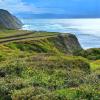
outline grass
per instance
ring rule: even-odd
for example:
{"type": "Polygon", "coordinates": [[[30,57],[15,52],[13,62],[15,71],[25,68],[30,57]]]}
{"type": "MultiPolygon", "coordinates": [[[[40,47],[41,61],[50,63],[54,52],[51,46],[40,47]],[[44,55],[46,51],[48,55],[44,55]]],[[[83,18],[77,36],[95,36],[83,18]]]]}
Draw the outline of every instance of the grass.
{"type": "Polygon", "coordinates": [[[76,55],[84,57],[90,60],[99,60],[100,58],[100,48],[91,48],[93,49],[89,49],[78,52],[74,55],[76,55]]]}
{"type": "Polygon", "coordinates": [[[100,70],[100,60],[95,60],[97,61],[92,61],[91,64],[91,69],[95,71],[96,70],[100,70]]]}
{"type": "MultiPolygon", "coordinates": [[[[10,38],[12,37],[16,37],[20,36],[19,37],[27,35],[26,36],[28,35],[33,36],[41,36],[52,35],[52,33],[50,32],[40,32],[42,31],[38,32],[37,31],[33,31],[19,30],[13,30],[7,29],[9,30],[5,29],[1,29],[3,30],[0,30],[0,36],[1,40],[3,38],[8,38],[6,37],[10,38]]],[[[53,35],[55,34],[59,34],[55,32],[54,31],[53,35]]]]}
{"type": "Polygon", "coordinates": [[[44,32],[33,32],[30,34],[25,32],[25,31],[20,35],[21,30],[16,32],[16,30],[3,30],[5,34],[0,36],[3,40],[19,38],[17,39],[24,38],[28,38],[21,41],[23,39],[16,41],[8,41],[7,43],[1,44],[0,45],[0,100],[99,100],[100,98],[100,69],[99,71],[100,60],[92,60],[85,58],[81,56],[75,56],[69,51],[68,50],[63,43],[58,41],[59,39],[54,37],[59,33],[55,33],[51,38],[52,33],[44,32]],[[34,37],[31,41],[30,36],[34,37]],[[8,34],[6,33],[9,32],[8,34]]]}
{"type": "Polygon", "coordinates": [[[17,35],[21,33],[21,34],[28,33],[28,31],[18,30],[13,30],[7,29],[3,29],[1,30],[0,31],[0,38],[1,38],[13,35],[17,35]]]}

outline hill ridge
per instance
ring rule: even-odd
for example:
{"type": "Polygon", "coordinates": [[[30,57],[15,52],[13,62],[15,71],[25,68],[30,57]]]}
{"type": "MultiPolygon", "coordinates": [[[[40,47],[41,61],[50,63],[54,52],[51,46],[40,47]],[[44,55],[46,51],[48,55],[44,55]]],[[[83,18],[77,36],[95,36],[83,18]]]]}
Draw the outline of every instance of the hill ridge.
{"type": "Polygon", "coordinates": [[[21,28],[23,24],[22,23],[19,19],[6,10],[2,9],[0,9],[0,27],[2,28],[13,29],[17,29],[21,28]]]}

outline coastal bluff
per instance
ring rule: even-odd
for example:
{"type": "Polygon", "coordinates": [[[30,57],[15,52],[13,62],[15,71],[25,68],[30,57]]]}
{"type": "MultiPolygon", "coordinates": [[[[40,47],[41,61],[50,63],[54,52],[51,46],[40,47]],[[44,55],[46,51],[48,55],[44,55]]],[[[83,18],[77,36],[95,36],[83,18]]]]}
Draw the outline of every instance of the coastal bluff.
{"type": "Polygon", "coordinates": [[[0,43],[12,44],[15,45],[16,48],[21,50],[24,51],[28,50],[29,51],[33,51],[39,53],[60,53],[73,54],[81,50],[82,50],[82,48],[76,36],[72,34],[68,33],[65,34],[65,33],[48,32],[47,32],[30,32],[30,33],[15,35],[15,36],[13,35],[9,37],[2,38],[0,41],[0,43]]]}

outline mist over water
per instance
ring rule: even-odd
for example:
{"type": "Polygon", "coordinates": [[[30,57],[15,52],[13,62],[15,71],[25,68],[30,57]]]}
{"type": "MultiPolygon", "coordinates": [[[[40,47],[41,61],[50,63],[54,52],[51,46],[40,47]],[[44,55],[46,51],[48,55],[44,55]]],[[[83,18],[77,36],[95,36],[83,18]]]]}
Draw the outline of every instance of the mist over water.
{"type": "Polygon", "coordinates": [[[22,20],[24,24],[23,29],[26,30],[41,31],[57,32],[67,33],[71,33],[75,34],[78,38],[79,41],[83,48],[87,49],[88,48],[100,48],[100,19],[22,19],[22,20]]]}

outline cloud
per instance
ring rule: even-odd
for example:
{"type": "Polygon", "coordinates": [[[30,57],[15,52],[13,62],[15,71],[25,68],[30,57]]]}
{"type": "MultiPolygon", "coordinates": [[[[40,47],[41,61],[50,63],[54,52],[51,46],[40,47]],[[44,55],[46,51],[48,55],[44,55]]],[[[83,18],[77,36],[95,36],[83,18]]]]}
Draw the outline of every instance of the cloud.
{"type": "MultiPolygon", "coordinates": [[[[46,7],[44,6],[45,7],[38,6],[42,4],[40,2],[38,5],[34,3],[33,5],[34,0],[33,1],[32,3],[27,2],[20,0],[0,0],[0,9],[4,9],[9,11],[13,13],[19,13],[23,12],[32,13],[64,13],[65,11],[63,9],[55,7],[46,7]]],[[[43,2],[42,5],[44,4],[43,2]]]]}
{"type": "Polygon", "coordinates": [[[25,12],[28,13],[35,13],[39,14],[44,13],[61,14],[77,15],[88,14],[86,15],[91,14],[91,15],[94,14],[94,15],[100,12],[97,12],[100,10],[99,3],[100,5],[100,1],[98,0],[0,0],[0,9],[5,9],[11,12],[16,14],[17,13],[25,12]]]}
{"type": "Polygon", "coordinates": [[[23,0],[0,0],[0,9],[5,9],[12,12],[13,13],[26,12],[32,12],[37,13],[35,12],[40,12],[42,11],[38,8],[34,6],[36,5],[30,4],[26,4],[28,3],[21,1],[23,0]]]}
{"type": "Polygon", "coordinates": [[[52,13],[52,11],[57,12],[57,11],[61,11],[61,9],[55,8],[49,8],[37,7],[32,3],[30,4],[25,2],[21,0],[0,0],[0,9],[4,9],[9,11],[13,13],[27,12],[34,13],[52,13]]]}

